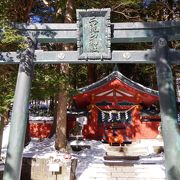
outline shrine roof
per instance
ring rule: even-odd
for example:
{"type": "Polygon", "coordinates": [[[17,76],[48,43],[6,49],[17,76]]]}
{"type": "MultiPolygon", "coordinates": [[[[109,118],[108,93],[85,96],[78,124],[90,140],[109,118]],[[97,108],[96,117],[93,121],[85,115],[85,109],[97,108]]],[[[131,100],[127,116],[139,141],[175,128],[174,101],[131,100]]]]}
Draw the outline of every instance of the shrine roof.
{"type": "Polygon", "coordinates": [[[132,80],[131,80],[122,74],[118,71],[113,71],[112,73],[98,81],[91,84],[82,88],[79,88],[78,91],[82,93],[88,93],[88,91],[94,90],[107,83],[115,79],[117,79],[121,81],[131,87],[139,91],[147,93],[151,95],[158,96],[159,96],[159,95],[158,91],[148,88],[132,80]]]}

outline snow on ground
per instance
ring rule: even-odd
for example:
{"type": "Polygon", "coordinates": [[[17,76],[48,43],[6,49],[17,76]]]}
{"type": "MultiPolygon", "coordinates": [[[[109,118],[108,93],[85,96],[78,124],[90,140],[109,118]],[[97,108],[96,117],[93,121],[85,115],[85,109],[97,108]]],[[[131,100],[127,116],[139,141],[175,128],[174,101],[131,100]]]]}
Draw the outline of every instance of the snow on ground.
{"type": "MultiPolygon", "coordinates": [[[[84,141],[86,144],[90,146],[90,148],[86,148],[80,151],[71,151],[71,158],[77,158],[78,162],[76,172],[76,176],[79,180],[83,178],[87,169],[93,164],[103,164],[103,156],[104,156],[106,152],[105,151],[104,145],[102,142],[94,140],[90,140],[92,141],[84,141]]],[[[66,154],[65,153],[61,153],[55,150],[54,146],[55,142],[55,137],[50,138],[52,139],[45,139],[42,141],[38,140],[34,140],[32,139],[28,145],[24,148],[23,155],[25,157],[43,158],[56,159],[61,160],[63,163],[66,154]]],[[[5,158],[5,156],[7,149],[8,139],[10,126],[9,124],[5,127],[3,135],[2,152],[2,157],[5,158]]],[[[160,157],[161,161],[162,157],[160,157]]]]}
{"type": "MultiPolygon", "coordinates": [[[[76,175],[78,179],[88,167],[91,163],[103,163],[103,157],[105,153],[104,147],[102,143],[99,141],[91,140],[93,141],[86,141],[86,144],[90,145],[90,147],[80,151],[72,151],[71,154],[72,158],[77,158],[78,160],[77,168],[76,171],[76,175]]],[[[32,140],[29,144],[29,145],[25,147],[23,154],[24,157],[48,158],[59,159],[62,161],[63,161],[65,153],[60,153],[54,149],[54,137],[50,139],[46,139],[41,142],[40,141],[32,140]]]]}
{"type": "MultiPolygon", "coordinates": [[[[71,157],[73,158],[77,158],[78,160],[78,162],[76,170],[76,175],[77,179],[79,178],[88,167],[91,163],[103,163],[103,157],[105,153],[104,147],[103,144],[99,141],[91,140],[93,141],[86,141],[86,144],[90,145],[90,147],[88,150],[87,148],[83,150],[79,151],[72,151],[71,153],[71,157]]],[[[23,156],[26,157],[30,157],[56,159],[60,159],[63,163],[65,154],[64,153],[60,153],[54,149],[54,137],[52,138],[43,140],[42,142],[34,140],[31,141],[28,146],[26,146],[23,152],[23,156]]]]}
{"type": "Polygon", "coordinates": [[[7,148],[9,136],[10,127],[10,123],[8,124],[4,127],[3,135],[2,144],[2,148],[7,148]]]}
{"type": "Polygon", "coordinates": [[[37,158],[35,157],[44,158],[48,158],[50,156],[54,156],[58,155],[58,151],[57,153],[54,147],[54,137],[50,139],[45,139],[42,141],[34,140],[32,139],[28,145],[28,146],[25,147],[23,152],[23,156],[26,157],[32,157],[37,158]]]}
{"type": "MultiPolygon", "coordinates": [[[[92,163],[103,163],[103,157],[105,153],[104,147],[102,143],[99,141],[92,140],[90,141],[86,141],[84,142],[90,146],[90,148],[87,148],[80,151],[71,151],[71,154],[72,158],[76,158],[78,159],[78,163],[76,171],[77,178],[81,176],[87,167],[92,163]]],[[[55,140],[55,136],[50,139],[44,139],[43,141],[35,140],[32,139],[28,145],[24,148],[23,155],[24,157],[45,158],[55,159],[59,159],[63,161],[65,153],[60,153],[54,149],[55,140]]],[[[5,127],[4,131],[3,136],[2,157],[4,158],[7,150],[8,141],[10,126],[9,124],[5,127]]]]}
{"type": "Polygon", "coordinates": [[[103,146],[102,142],[93,140],[89,141],[90,148],[88,150],[87,148],[81,151],[72,154],[78,159],[78,162],[76,172],[76,177],[79,178],[88,167],[90,165],[93,163],[96,164],[96,163],[99,164],[103,163],[103,157],[105,154],[104,146],[103,146]]]}

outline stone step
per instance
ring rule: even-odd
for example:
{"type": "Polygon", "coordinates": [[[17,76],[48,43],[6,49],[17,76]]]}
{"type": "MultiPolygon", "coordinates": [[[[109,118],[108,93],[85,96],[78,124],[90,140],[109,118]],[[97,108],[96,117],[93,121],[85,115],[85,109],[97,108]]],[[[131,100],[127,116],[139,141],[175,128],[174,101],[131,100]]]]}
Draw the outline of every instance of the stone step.
{"type": "Polygon", "coordinates": [[[142,156],[107,156],[109,155],[104,156],[104,161],[103,161],[105,165],[114,166],[112,165],[117,166],[121,166],[139,164],[156,164],[161,165],[159,164],[164,164],[164,158],[162,154],[157,155],[156,153],[156,155],[142,156]]]}
{"type": "Polygon", "coordinates": [[[140,160],[141,157],[139,156],[110,156],[106,155],[108,156],[104,156],[104,160],[140,160]]]}
{"type": "Polygon", "coordinates": [[[143,156],[148,155],[154,153],[155,153],[155,152],[154,148],[146,145],[138,144],[132,144],[124,146],[111,146],[106,144],[105,147],[105,148],[107,155],[128,156],[138,156],[142,155],[143,156]]]}
{"type": "Polygon", "coordinates": [[[132,180],[139,180],[137,179],[145,180],[158,179],[165,180],[165,170],[163,165],[143,165],[127,166],[123,166],[119,167],[115,166],[106,166],[102,164],[92,164],[84,171],[83,175],[77,180],[82,180],[87,179],[85,180],[95,179],[99,179],[107,180],[105,179],[111,180],[115,179],[132,180]]]}
{"type": "Polygon", "coordinates": [[[112,150],[106,151],[106,154],[110,156],[112,155],[113,156],[141,156],[139,155],[145,156],[151,154],[150,152],[149,154],[149,150],[145,149],[138,149],[134,150],[127,150],[121,151],[123,150],[119,151],[114,151],[112,150]]]}
{"type": "Polygon", "coordinates": [[[111,146],[108,144],[103,144],[105,150],[107,155],[103,162],[93,162],[88,165],[77,179],[78,180],[165,180],[165,175],[164,160],[162,155],[160,154],[157,155],[154,150],[153,147],[156,146],[159,148],[161,144],[159,142],[155,141],[144,140],[144,141],[136,143],[136,142],[128,145],[120,146],[111,146]],[[114,161],[108,164],[111,159],[114,161]],[[156,155],[152,156],[152,154],[156,154],[156,155]],[[109,156],[113,156],[110,159],[109,156]]]}

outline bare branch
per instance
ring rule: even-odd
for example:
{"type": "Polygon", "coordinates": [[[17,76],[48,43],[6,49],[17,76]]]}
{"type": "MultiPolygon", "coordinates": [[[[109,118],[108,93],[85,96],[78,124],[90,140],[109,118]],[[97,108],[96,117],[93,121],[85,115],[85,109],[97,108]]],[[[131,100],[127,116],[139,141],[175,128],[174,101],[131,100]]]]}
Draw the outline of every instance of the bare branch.
{"type": "Polygon", "coordinates": [[[121,6],[122,6],[121,2],[120,4],[116,5],[118,6],[112,7],[112,11],[113,11],[120,7],[121,6]]]}
{"type": "Polygon", "coordinates": [[[49,2],[45,0],[42,0],[45,5],[48,6],[49,6],[49,2]]]}
{"type": "Polygon", "coordinates": [[[116,11],[112,11],[114,12],[122,15],[127,19],[137,19],[141,17],[138,16],[132,16],[134,17],[130,16],[129,16],[122,12],[116,11]]]}

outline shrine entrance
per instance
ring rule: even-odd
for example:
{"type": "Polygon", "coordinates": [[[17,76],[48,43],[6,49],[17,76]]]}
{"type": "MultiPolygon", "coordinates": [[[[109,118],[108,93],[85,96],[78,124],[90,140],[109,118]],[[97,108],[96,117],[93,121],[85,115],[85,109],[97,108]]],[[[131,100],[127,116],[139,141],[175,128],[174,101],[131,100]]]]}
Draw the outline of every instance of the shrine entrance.
{"type": "Polygon", "coordinates": [[[180,64],[180,52],[173,49],[169,49],[168,42],[176,40],[180,40],[180,22],[171,21],[167,22],[141,23],[110,23],[110,9],[94,9],[90,10],[77,10],[77,24],[32,24],[28,25],[24,24],[19,24],[15,26],[22,31],[27,38],[27,42],[30,46],[23,53],[19,54],[15,52],[2,52],[0,62],[2,64],[12,64],[19,63],[19,68],[12,114],[10,135],[3,180],[19,180],[20,176],[21,168],[23,145],[26,129],[29,98],[33,69],[33,65],[39,63],[47,64],[68,63],[152,63],[156,65],[157,78],[160,101],[161,118],[163,139],[165,151],[165,159],[166,175],[168,180],[172,180],[179,179],[180,175],[180,137],[178,127],[176,108],[176,101],[173,83],[173,78],[171,68],[171,64],[180,64]],[[42,43],[58,42],[61,43],[77,43],[77,51],[47,51],[35,50],[37,42],[42,43]],[[138,43],[141,42],[152,42],[154,49],[141,51],[132,51],[118,50],[114,51],[111,47],[111,43],[138,43]]]}

